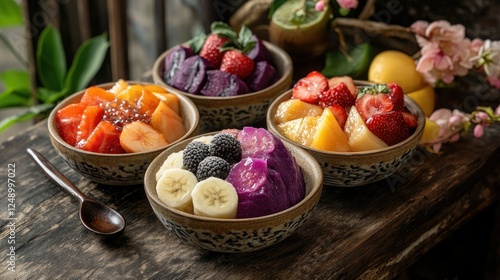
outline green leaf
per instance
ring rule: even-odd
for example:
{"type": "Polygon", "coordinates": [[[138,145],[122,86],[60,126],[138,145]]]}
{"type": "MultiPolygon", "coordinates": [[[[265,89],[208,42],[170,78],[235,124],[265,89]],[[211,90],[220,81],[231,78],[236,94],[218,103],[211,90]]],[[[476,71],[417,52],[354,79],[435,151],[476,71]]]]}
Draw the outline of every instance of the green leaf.
{"type": "Polygon", "coordinates": [[[103,34],[86,41],[80,46],[76,53],[71,66],[69,70],[64,85],[69,89],[69,93],[72,93],[84,89],[95,75],[101,67],[106,55],[109,45],[107,38],[107,34],[103,34]]]}
{"type": "Polygon", "coordinates": [[[23,23],[23,13],[21,8],[19,4],[15,3],[17,2],[13,0],[1,0],[0,3],[0,29],[4,27],[22,25],[23,23]]]}
{"type": "Polygon", "coordinates": [[[228,38],[230,40],[236,40],[238,36],[238,34],[233,30],[231,28],[227,23],[219,21],[218,21],[211,23],[211,33],[216,34],[217,34],[222,37],[228,38]]]}
{"type": "Polygon", "coordinates": [[[48,24],[41,33],[38,43],[36,58],[37,60],[37,69],[39,77],[43,86],[56,91],[63,89],[63,84],[67,69],[65,55],[59,31],[52,26],[48,24]]]}
{"type": "Polygon", "coordinates": [[[365,43],[355,46],[347,57],[339,50],[331,51],[326,54],[325,66],[321,73],[328,77],[338,76],[342,76],[346,75],[356,79],[364,78],[368,70],[370,63],[374,56],[374,52],[372,47],[368,43],[365,43]]]}
{"type": "Polygon", "coordinates": [[[54,104],[41,104],[39,105],[32,106],[27,109],[27,110],[6,118],[0,121],[0,132],[4,131],[12,125],[16,123],[27,121],[32,119],[42,114],[51,110],[54,106],[54,104]]]}
{"type": "Polygon", "coordinates": [[[207,35],[203,33],[198,33],[197,35],[193,36],[193,38],[186,43],[191,47],[191,48],[195,54],[199,54],[204,44],[207,37],[207,35]]]}
{"type": "Polygon", "coordinates": [[[0,81],[4,84],[5,88],[4,92],[0,93],[0,108],[14,107],[19,106],[27,106],[31,103],[32,97],[30,85],[29,75],[27,71],[21,70],[8,70],[0,73],[0,81]]]}
{"type": "Polygon", "coordinates": [[[38,88],[37,91],[37,95],[40,100],[44,103],[48,104],[55,103],[68,95],[69,89],[65,88],[59,91],[56,91],[45,88],[38,88]]]}

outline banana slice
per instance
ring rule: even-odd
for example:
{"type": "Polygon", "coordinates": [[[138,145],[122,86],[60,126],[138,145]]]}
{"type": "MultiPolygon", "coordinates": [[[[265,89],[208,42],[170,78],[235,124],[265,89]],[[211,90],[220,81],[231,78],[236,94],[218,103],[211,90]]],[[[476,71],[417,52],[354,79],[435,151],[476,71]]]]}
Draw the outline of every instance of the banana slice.
{"type": "Polygon", "coordinates": [[[164,162],[156,174],[156,181],[158,182],[165,170],[173,168],[178,168],[183,169],[183,152],[181,149],[181,151],[174,153],[170,154],[164,162]]]}
{"type": "Polygon", "coordinates": [[[204,143],[208,145],[210,145],[211,141],[213,137],[213,135],[209,135],[207,136],[203,136],[193,139],[193,142],[196,141],[204,143]]]}
{"type": "Polygon", "coordinates": [[[224,180],[215,177],[211,177],[197,183],[192,192],[192,197],[194,212],[195,215],[217,218],[237,218],[238,195],[236,190],[232,184],[224,180]]]}
{"type": "Polygon", "coordinates": [[[184,169],[176,168],[172,168],[164,171],[161,177],[157,182],[156,189],[159,199],[168,206],[189,213],[193,213],[192,191],[198,182],[195,175],[191,172],[184,169]]]}
{"type": "Polygon", "coordinates": [[[141,121],[134,121],[124,126],[119,138],[120,144],[125,151],[130,153],[133,152],[142,152],[152,150],[166,146],[168,143],[163,134],[154,129],[153,127],[141,121]]]}

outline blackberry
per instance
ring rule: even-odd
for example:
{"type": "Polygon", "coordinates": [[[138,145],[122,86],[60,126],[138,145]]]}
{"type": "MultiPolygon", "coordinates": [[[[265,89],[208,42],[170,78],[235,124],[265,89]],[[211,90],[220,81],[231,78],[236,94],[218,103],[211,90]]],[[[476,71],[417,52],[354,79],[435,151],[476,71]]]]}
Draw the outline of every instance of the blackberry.
{"type": "Polygon", "coordinates": [[[199,141],[193,141],[186,146],[183,152],[183,164],[187,170],[191,171],[195,175],[200,162],[204,159],[209,156],[209,146],[206,144],[199,141]]]}
{"type": "Polygon", "coordinates": [[[217,133],[212,139],[209,147],[209,151],[211,156],[216,156],[221,158],[232,164],[239,162],[241,158],[242,150],[240,142],[232,135],[225,133],[217,133]]]}
{"type": "Polygon", "coordinates": [[[215,156],[208,156],[199,163],[198,168],[196,174],[198,181],[204,180],[210,177],[215,177],[220,179],[225,180],[229,174],[230,170],[230,164],[225,160],[219,157],[215,156]]]}
{"type": "Polygon", "coordinates": [[[118,130],[122,130],[123,126],[127,124],[138,120],[146,123],[150,123],[150,117],[147,115],[140,112],[139,109],[129,103],[125,100],[115,98],[113,101],[101,103],[98,105],[104,109],[104,113],[103,120],[104,120],[114,125],[118,130]]]}

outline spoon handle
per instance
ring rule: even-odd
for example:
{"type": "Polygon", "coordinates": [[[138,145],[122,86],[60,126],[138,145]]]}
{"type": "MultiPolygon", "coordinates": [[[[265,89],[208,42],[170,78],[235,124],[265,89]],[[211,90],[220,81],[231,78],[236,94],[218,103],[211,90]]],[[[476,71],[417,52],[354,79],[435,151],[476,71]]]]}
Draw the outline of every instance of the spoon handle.
{"type": "Polygon", "coordinates": [[[45,157],[35,150],[31,149],[32,148],[27,148],[27,152],[32,158],[42,169],[46,174],[51,179],[66,191],[74,197],[78,199],[81,203],[85,200],[89,198],[83,193],[66,177],[55,168],[45,157]]]}

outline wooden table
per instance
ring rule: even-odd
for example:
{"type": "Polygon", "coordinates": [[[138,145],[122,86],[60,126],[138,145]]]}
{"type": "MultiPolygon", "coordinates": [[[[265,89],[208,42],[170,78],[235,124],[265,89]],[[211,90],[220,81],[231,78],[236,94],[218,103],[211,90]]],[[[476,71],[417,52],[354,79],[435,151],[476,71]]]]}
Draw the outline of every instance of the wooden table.
{"type": "Polygon", "coordinates": [[[499,199],[500,195],[500,126],[489,127],[481,140],[467,137],[452,145],[446,145],[442,155],[429,155],[419,149],[409,163],[391,178],[367,186],[355,188],[337,188],[325,186],[321,199],[309,220],[293,235],[275,246],[251,253],[225,254],[211,252],[184,244],[166,230],[156,218],[146,199],[143,186],[117,187],[99,185],[84,178],[70,168],[50,145],[46,123],[42,122],[0,144],[1,220],[1,247],[3,264],[0,273],[0,278],[37,279],[77,279],[81,278],[128,279],[326,279],[381,279],[394,277],[466,221],[499,199]],[[89,232],[80,224],[77,213],[78,203],[53,184],[25,153],[27,147],[35,148],[44,155],[86,193],[120,211],[127,220],[127,227],[121,235],[104,239],[89,232]],[[14,195],[8,196],[8,176],[15,178],[14,195]],[[14,264],[15,272],[8,271],[14,264]]]}

